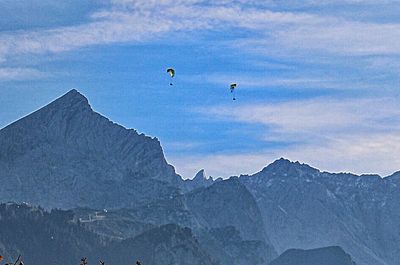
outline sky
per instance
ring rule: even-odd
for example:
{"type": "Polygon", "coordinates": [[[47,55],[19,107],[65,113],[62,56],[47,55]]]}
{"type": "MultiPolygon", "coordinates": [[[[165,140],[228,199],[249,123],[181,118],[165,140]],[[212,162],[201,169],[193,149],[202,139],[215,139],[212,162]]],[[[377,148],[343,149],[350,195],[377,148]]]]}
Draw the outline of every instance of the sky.
{"type": "Polygon", "coordinates": [[[386,176],[400,169],[400,18],[400,0],[305,0],[301,1],[285,0],[216,0],[212,1],[192,0],[0,0],[0,128],[32,112],[74,88],[87,97],[93,109],[125,127],[135,129],[160,140],[167,159],[184,178],[192,178],[198,170],[203,169],[213,177],[255,173],[268,164],[281,157],[306,163],[325,171],[362,173],[375,173],[386,176]],[[232,100],[228,85],[237,82],[236,101],[232,100]],[[172,66],[176,71],[172,87],[166,70],[172,66]]]}

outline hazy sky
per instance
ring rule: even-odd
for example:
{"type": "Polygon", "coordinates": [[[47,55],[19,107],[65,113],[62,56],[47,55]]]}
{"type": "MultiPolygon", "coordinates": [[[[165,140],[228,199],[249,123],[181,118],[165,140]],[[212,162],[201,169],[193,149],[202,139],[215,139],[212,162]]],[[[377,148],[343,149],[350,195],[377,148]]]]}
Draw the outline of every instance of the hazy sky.
{"type": "Polygon", "coordinates": [[[203,167],[210,176],[226,176],[255,172],[279,157],[283,157],[308,163],[323,170],[388,175],[400,169],[400,0],[305,0],[301,1],[283,0],[270,1],[238,0],[234,1],[166,0],[0,0],[0,128],[42,106],[74,87],[87,96],[93,108],[116,122],[160,139],[168,161],[185,177],[191,177],[203,167]],[[171,66],[176,69],[175,86],[170,86],[166,69],[171,66]],[[228,88],[231,82],[237,82],[237,100],[233,102],[228,88]]]}

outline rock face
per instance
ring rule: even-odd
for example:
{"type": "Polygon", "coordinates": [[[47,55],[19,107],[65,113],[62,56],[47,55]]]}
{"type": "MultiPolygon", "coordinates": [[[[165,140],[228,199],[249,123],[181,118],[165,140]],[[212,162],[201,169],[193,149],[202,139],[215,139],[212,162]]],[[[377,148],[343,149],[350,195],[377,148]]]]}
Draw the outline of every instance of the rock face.
{"type": "MultiPolygon", "coordinates": [[[[400,192],[400,175],[399,171],[385,178],[375,175],[357,175],[344,173],[334,174],[320,171],[305,164],[290,161],[282,158],[267,166],[260,172],[250,176],[244,174],[237,179],[244,185],[253,197],[261,214],[266,234],[277,252],[281,253],[288,249],[311,249],[335,245],[340,246],[351,255],[357,264],[366,265],[396,265],[400,257],[400,192]]],[[[242,213],[247,212],[239,205],[235,208],[242,213]]],[[[200,192],[199,188],[193,192],[200,192]]],[[[200,204],[196,206],[201,210],[200,204]]]]}
{"type": "Polygon", "coordinates": [[[336,245],[340,246],[353,257],[357,264],[381,265],[388,264],[395,265],[400,258],[400,201],[399,188],[396,175],[382,179],[381,177],[374,175],[359,176],[350,174],[333,174],[320,171],[304,164],[294,163],[284,159],[280,159],[253,176],[240,176],[240,180],[254,196],[262,213],[266,231],[273,245],[279,253],[291,248],[302,249],[308,249],[336,245]]]}
{"type": "Polygon", "coordinates": [[[189,191],[199,188],[203,187],[207,187],[213,184],[216,182],[222,181],[221,177],[215,180],[211,177],[208,178],[206,177],[204,169],[202,169],[197,173],[193,179],[188,179],[184,181],[184,185],[186,190],[189,191]]]}
{"type": "Polygon", "coordinates": [[[217,248],[219,252],[214,255],[218,257],[227,256],[220,261],[225,264],[265,264],[277,255],[265,231],[262,216],[257,204],[250,192],[241,184],[237,178],[233,178],[226,180],[217,182],[209,187],[199,188],[192,191],[185,195],[187,208],[194,216],[201,228],[208,229],[206,234],[202,231],[197,231],[203,245],[208,246],[207,250],[211,252],[217,248]]]}
{"type": "Polygon", "coordinates": [[[272,247],[266,244],[264,240],[244,240],[235,226],[227,226],[223,227],[210,229],[208,234],[199,235],[200,241],[206,248],[209,253],[218,258],[222,264],[228,264],[235,265],[239,264],[246,265],[258,265],[267,264],[272,258],[276,256],[275,253],[271,253],[272,247]]]}
{"type": "Polygon", "coordinates": [[[82,206],[101,208],[130,207],[140,205],[155,197],[162,198],[175,194],[181,183],[181,178],[174,171],[173,167],[166,163],[159,141],[116,124],[92,110],[86,98],[74,89],[65,95],[39,110],[0,130],[0,178],[2,182],[0,189],[0,200],[26,201],[49,208],[70,208],[82,206]]]}
{"type": "Polygon", "coordinates": [[[357,265],[352,260],[350,256],[346,253],[339,247],[327,247],[323,248],[308,250],[291,249],[286,251],[276,259],[268,265],[357,265]]]}
{"type": "Polygon", "coordinates": [[[186,195],[186,202],[189,209],[205,227],[216,228],[231,225],[237,227],[244,239],[254,240],[255,239],[265,239],[265,232],[261,213],[253,197],[243,184],[239,182],[237,178],[231,178],[231,179],[219,182],[209,187],[195,190],[186,195]]]}

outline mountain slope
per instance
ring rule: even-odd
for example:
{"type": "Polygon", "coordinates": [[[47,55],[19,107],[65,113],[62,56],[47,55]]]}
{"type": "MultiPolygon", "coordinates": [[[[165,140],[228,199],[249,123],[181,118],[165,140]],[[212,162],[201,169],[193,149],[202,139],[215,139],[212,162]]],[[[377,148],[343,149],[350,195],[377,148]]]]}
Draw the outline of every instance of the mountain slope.
{"type": "Polygon", "coordinates": [[[0,251],[4,257],[6,262],[13,261],[18,255],[22,255],[23,259],[26,264],[34,265],[45,264],[43,265],[58,264],[75,264],[79,261],[81,257],[89,255],[96,252],[96,250],[101,249],[106,242],[100,237],[88,231],[82,226],[74,222],[72,212],[54,210],[50,213],[38,208],[30,207],[26,205],[10,204],[0,204],[0,251]]]}
{"type": "Polygon", "coordinates": [[[0,130],[0,178],[4,184],[0,186],[0,200],[5,201],[11,200],[28,202],[50,208],[58,207],[60,208],[87,207],[102,208],[129,207],[140,205],[151,200],[155,197],[166,198],[175,193],[181,184],[181,179],[174,171],[173,167],[167,164],[158,140],[138,133],[134,130],[128,130],[110,121],[92,110],[86,98],[74,89],[48,105],[0,130]]]}
{"type": "Polygon", "coordinates": [[[222,178],[218,178],[215,180],[211,177],[208,178],[206,177],[204,169],[202,169],[197,173],[193,179],[187,179],[184,181],[184,185],[186,190],[189,191],[199,188],[203,187],[207,187],[215,183],[216,182],[222,181],[222,178]]]}
{"type": "Polygon", "coordinates": [[[265,235],[262,217],[258,207],[254,199],[246,187],[239,182],[237,178],[232,178],[227,180],[218,182],[206,188],[197,189],[186,194],[186,202],[189,210],[196,216],[198,220],[202,221],[205,227],[216,228],[231,225],[237,227],[240,232],[242,237],[246,239],[265,239],[265,235]]]}
{"type": "Polygon", "coordinates": [[[194,236],[189,228],[184,228],[173,224],[150,228],[137,236],[121,241],[99,236],[86,228],[80,223],[75,221],[72,211],[55,210],[47,212],[39,208],[15,204],[0,204],[0,252],[4,257],[6,261],[11,261],[21,254],[25,264],[36,265],[65,264],[77,264],[81,257],[88,257],[90,263],[96,263],[101,259],[108,263],[117,265],[132,264],[139,259],[145,264],[161,265],[170,264],[179,264],[183,265],[200,264],[218,265],[202,247],[194,236]]]}
{"type": "MultiPolygon", "coordinates": [[[[252,253],[254,264],[264,264],[276,256],[276,252],[270,243],[264,227],[262,216],[256,202],[250,192],[241,184],[237,178],[230,178],[230,179],[216,182],[210,186],[193,190],[185,195],[187,208],[192,212],[196,219],[203,228],[211,229],[211,236],[222,244],[224,250],[231,258],[235,257],[236,259],[232,264],[249,264],[250,258],[247,262],[243,259],[248,253],[252,253]],[[226,233],[226,238],[220,235],[226,233]],[[233,237],[228,237],[228,234],[233,234],[233,237]],[[231,241],[227,238],[234,238],[236,239],[231,241]],[[231,248],[227,247],[230,243],[231,248]],[[244,260],[239,261],[240,257],[244,260]]],[[[210,238],[203,235],[204,240],[210,243],[210,238]]]]}
{"type": "Polygon", "coordinates": [[[211,258],[207,252],[203,250],[196,238],[192,234],[190,228],[182,228],[174,224],[170,224],[149,230],[132,239],[128,239],[110,246],[104,249],[104,253],[106,253],[106,258],[116,264],[129,264],[136,260],[141,260],[145,264],[161,264],[200,265],[204,264],[217,265],[218,263],[211,258]]]}
{"type": "Polygon", "coordinates": [[[246,186],[256,199],[263,216],[266,230],[273,245],[280,253],[290,248],[303,249],[317,248],[325,246],[338,245],[351,255],[358,264],[378,265],[396,264],[400,257],[400,251],[398,247],[400,243],[400,198],[396,184],[389,178],[382,179],[378,176],[372,175],[358,176],[350,174],[333,174],[320,171],[304,164],[294,163],[281,158],[265,168],[260,172],[251,176],[240,176],[240,181],[246,186]]]}

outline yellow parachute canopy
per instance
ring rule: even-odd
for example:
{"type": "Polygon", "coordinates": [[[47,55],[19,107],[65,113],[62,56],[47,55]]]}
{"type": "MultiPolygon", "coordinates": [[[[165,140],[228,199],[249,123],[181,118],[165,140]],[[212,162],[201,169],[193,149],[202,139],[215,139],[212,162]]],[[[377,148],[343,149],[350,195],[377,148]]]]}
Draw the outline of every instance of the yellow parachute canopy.
{"type": "Polygon", "coordinates": [[[235,94],[235,90],[237,86],[237,84],[236,83],[232,83],[230,86],[230,91],[232,94],[233,98],[231,99],[236,100],[235,94]]]}
{"type": "Polygon", "coordinates": [[[172,79],[175,75],[175,70],[172,68],[168,68],[167,71],[167,73],[169,73],[172,79]]]}

